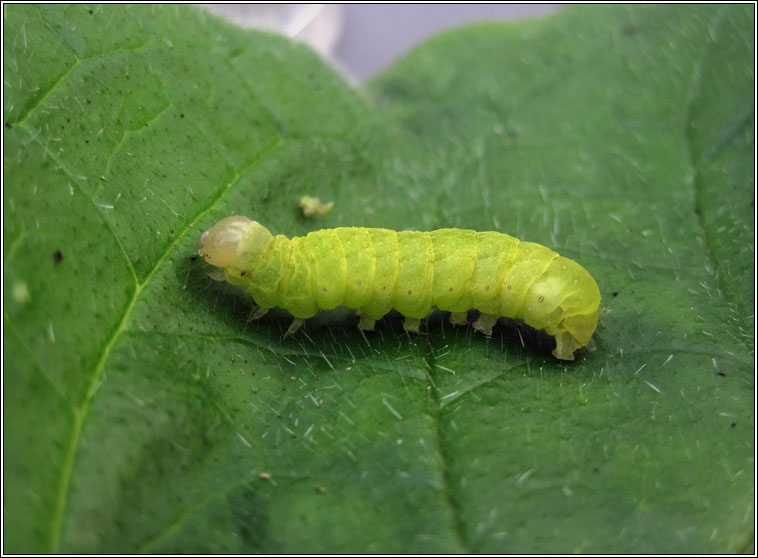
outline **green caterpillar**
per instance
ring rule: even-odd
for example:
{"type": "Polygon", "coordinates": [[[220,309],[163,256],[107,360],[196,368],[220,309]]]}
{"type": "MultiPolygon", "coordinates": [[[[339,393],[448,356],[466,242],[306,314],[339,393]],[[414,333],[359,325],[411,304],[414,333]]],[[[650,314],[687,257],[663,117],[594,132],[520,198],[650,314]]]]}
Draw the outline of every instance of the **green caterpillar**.
{"type": "Polygon", "coordinates": [[[263,225],[240,216],[233,216],[222,220],[202,234],[200,254],[209,263],[223,269],[223,279],[246,288],[260,307],[254,317],[259,317],[275,305],[288,310],[295,318],[285,336],[293,333],[320,309],[332,309],[339,305],[358,309],[360,329],[373,330],[375,322],[394,308],[405,316],[404,328],[417,333],[421,319],[434,307],[451,312],[451,322],[459,326],[467,323],[466,310],[477,309],[481,314],[472,326],[488,336],[499,317],[517,318],[536,329],[543,329],[557,340],[553,355],[559,359],[572,360],[574,351],[588,344],[596,328],[601,297],[596,282],[588,272],[578,264],[539,244],[524,242],[502,233],[455,229],[443,229],[430,232],[408,231],[351,227],[319,230],[302,237],[273,236],[263,225]]]}

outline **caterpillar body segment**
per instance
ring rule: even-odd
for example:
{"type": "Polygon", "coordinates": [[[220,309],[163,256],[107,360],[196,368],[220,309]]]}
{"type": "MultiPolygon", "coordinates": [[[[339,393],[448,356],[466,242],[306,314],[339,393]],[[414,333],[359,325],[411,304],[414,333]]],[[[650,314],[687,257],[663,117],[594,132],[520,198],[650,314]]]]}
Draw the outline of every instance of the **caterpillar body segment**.
{"type": "Polygon", "coordinates": [[[296,318],[286,335],[294,333],[304,320],[315,315],[319,309],[327,310],[343,305],[358,310],[361,329],[372,330],[375,322],[394,308],[406,317],[405,329],[418,332],[419,322],[434,307],[451,312],[451,323],[463,326],[467,321],[466,310],[477,309],[481,314],[472,327],[488,336],[499,317],[517,318],[536,329],[543,329],[556,340],[555,357],[572,361],[574,351],[588,344],[597,326],[600,295],[596,282],[588,272],[578,264],[539,244],[524,242],[503,233],[455,229],[444,229],[428,232],[351,227],[319,230],[302,237],[273,236],[265,227],[244,217],[235,216],[222,220],[202,235],[200,253],[208,263],[223,269],[225,280],[246,289],[261,308],[283,307],[296,318]]]}

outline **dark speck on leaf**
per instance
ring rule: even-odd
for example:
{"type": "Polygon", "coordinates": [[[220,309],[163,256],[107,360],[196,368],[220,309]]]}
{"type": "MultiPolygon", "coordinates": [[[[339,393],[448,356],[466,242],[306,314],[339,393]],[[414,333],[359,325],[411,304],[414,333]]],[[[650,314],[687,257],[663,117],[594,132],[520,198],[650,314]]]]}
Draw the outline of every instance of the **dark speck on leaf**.
{"type": "Polygon", "coordinates": [[[180,116],[180,118],[184,118],[185,114],[184,116],[184,113],[181,113],[180,116]]]}
{"type": "Polygon", "coordinates": [[[615,291],[612,291],[612,296],[614,297],[618,296],[619,292],[617,290],[613,290],[615,291]]]}
{"type": "Polygon", "coordinates": [[[196,261],[198,259],[198,255],[194,255],[190,257],[191,262],[192,261],[196,261]]]}
{"type": "Polygon", "coordinates": [[[716,374],[723,377],[727,375],[726,374],[723,370],[718,370],[716,374]]]}
{"type": "Polygon", "coordinates": [[[91,9],[87,12],[91,15],[93,14],[93,10],[91,9]]]}
{"type": "Polygon", "coordinates": [[[56,264],[60,264],[63,260],[63,256],[62,251],[58,250],[54,253],[53,257],[56,264]]]}
{"type": "Polygon", "coordinates": [[[623,29],[623,31],[624,35],[629,36],[633,36],[637,34],[637,29],[635,26],[631,25],[626,25],[623,29]]]}
{"type": "Polygon", "coordinates": [[[734,421],[732,424],[731,422],[731,426],[732,428],[736,427],[736,423],[734,421]]]}
{"type": "Polygon", "coordinates": [[[9,129],[13,127],[12,126],[9,122],[6,122],[5,125],[5,127],[9,129]]]}

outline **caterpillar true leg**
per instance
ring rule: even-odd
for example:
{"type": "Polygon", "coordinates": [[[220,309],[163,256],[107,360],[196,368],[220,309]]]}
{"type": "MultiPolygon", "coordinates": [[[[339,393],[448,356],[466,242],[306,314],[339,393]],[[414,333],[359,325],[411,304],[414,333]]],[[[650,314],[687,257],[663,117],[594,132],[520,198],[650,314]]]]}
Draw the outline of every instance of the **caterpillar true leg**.
{"type": "Polygon", "coordinates": [[[223,269],[216,269],[209,271],[207,275],[212,279],[215,281],[225,281],[226,279],[225,273],[224,273],[223,269]]]}
{"type": "Polygon", "coordinates": [[[304,324],[304,319],[294,318],[291,324],[288,329],[285,333],[282,338],[283,340],[297,332],[300,327],[304,324]]]}
{"type": "Polygon", "coordinates": [[[471,326],[476,330],[487,336],[491,336],[493,327],[498,320],[499,316],[491,314],[482,313],[476,321],[471,326]]]}
{"type": "Polygon", "coordinates": [[[257,320],[261,318],[269,312],[270,308],[257,307],[251,314],[247,321],[249,322],[257,320]]]}
{"type": "Polygon", "coordinates": [[[451,312],[449,320],[451,324],[458,326],[464,326],[468,324],[468,318],[466,312],[451,312]]]}

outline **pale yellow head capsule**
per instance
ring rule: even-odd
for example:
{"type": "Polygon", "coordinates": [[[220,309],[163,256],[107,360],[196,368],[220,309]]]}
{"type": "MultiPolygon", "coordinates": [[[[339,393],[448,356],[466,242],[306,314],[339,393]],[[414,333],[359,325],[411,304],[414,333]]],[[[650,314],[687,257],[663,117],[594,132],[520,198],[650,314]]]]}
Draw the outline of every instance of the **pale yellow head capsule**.
{"type": "Polygon", "coordinates": [[[246,232],[254,221],[242,216],[232,216],[222,220],[203,233],[200,240],[201,246],[199,253],[208,263],[214,266],[223,268],[232,265],[237,255],[237,249],[246,232]]]}

